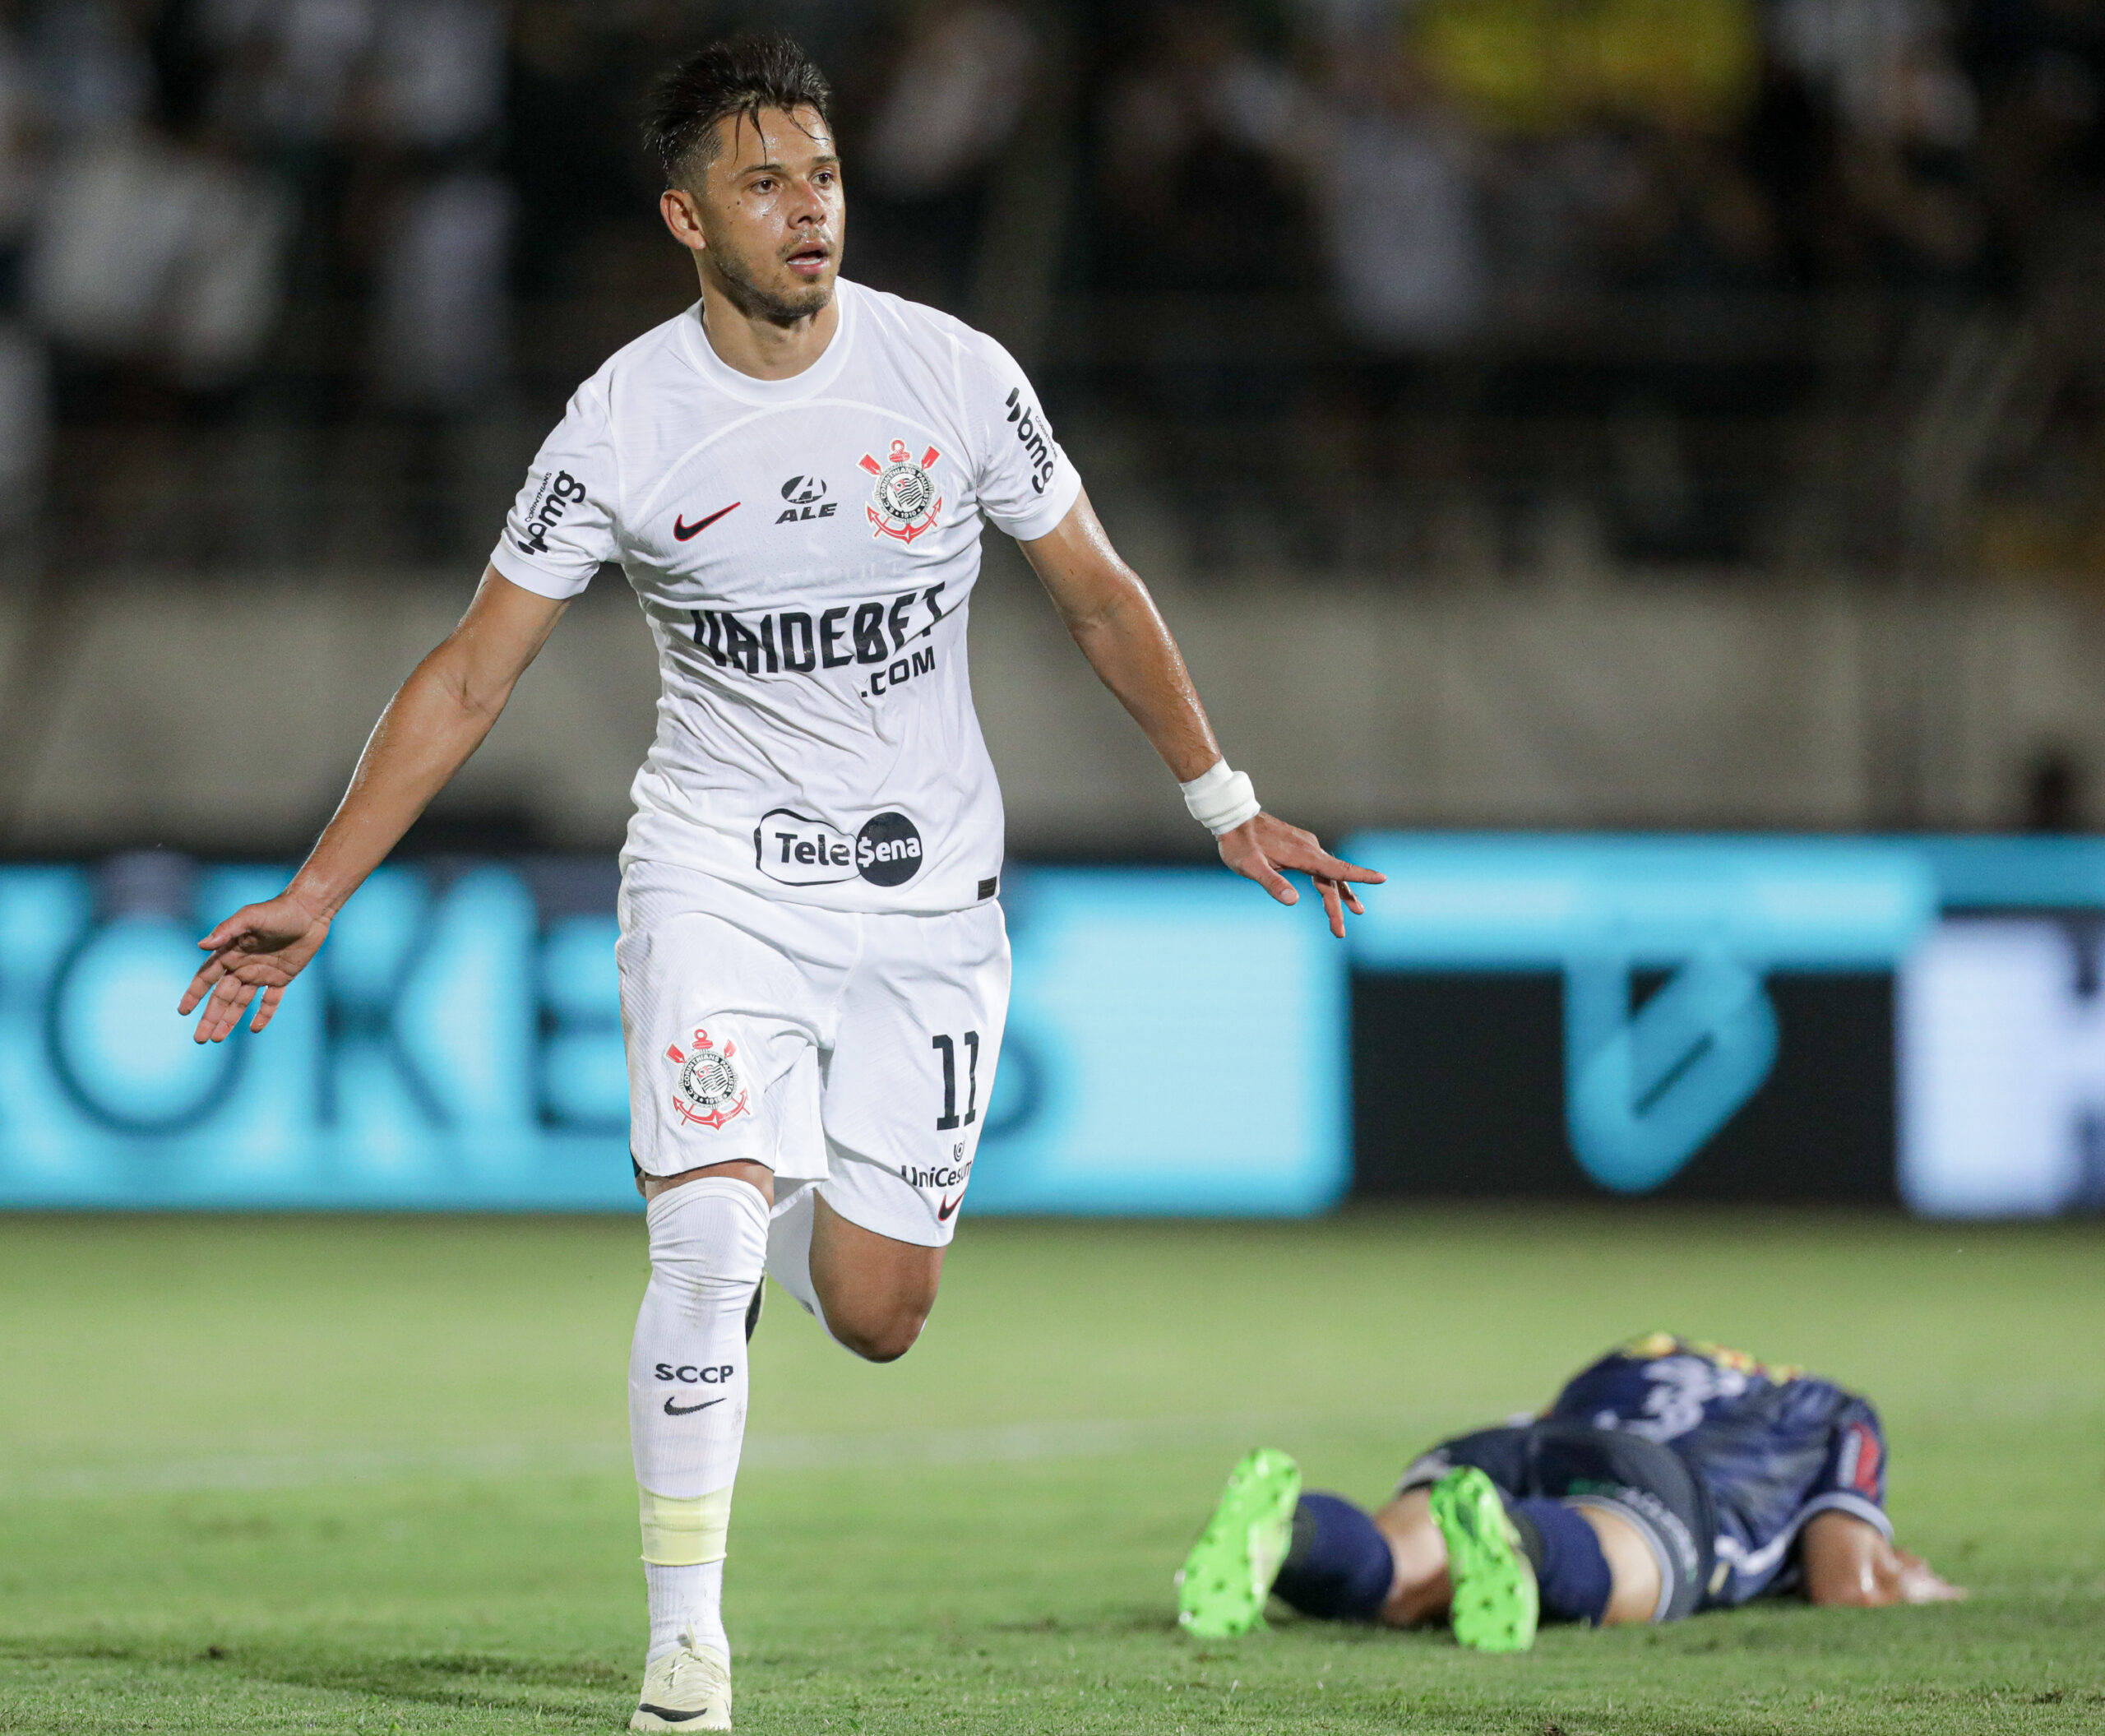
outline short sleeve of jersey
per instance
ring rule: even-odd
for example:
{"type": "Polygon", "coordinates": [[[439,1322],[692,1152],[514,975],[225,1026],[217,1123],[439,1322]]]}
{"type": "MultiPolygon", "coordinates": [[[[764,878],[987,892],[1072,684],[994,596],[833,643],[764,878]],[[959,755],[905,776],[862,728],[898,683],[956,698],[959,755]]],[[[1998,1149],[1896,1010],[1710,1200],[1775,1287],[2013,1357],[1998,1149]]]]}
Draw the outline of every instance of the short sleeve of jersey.
{"type": "Polygon", "coordinates": [[[1028,380],[1015,359],[995,340],[975,331],[967,339],[962,367],[965,407],[978,443],[976,485],[983,512],[994,525],[1020,541],[1034,539],[1056,528],[1081,492],[1080,477],[1058,444],[1028,380]]]}
{"type": "Polygon", "coordinates": [[[1863,1520],[1890,1537],[1892,1527],[1883,1509],[1885,1490],[1885,1454],[1882,1428],[1876,1410],[1864,1400],[1848,1394],[1833,1419],[1828,1452],[1818,1478],[1808,1492],[1803,1511],[1807,1515],[1822,1511],[1841,1511],[1863,1520]]]}
{"type": "Polygon", "coordinates": [[[509,513],[490,563],[503,578],[553,600],[568,599],[583,591],[601,564],[619,558],[615,529],[616,467],[604,391],[598,379],[588,382],[574,395],[563,419],[544,443],[509,513]]]}

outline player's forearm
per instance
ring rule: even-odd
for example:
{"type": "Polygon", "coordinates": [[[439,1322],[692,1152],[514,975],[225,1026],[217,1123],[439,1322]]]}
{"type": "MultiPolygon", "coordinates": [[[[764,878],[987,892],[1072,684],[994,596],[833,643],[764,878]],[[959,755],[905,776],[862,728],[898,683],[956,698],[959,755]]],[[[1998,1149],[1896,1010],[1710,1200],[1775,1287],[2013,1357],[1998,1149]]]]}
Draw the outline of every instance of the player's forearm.
{"type": "Polygon", "coordinates": [[[1053,530],[1021,546],[1073,638],[1101,679],[1131,715],[1181,783],[1197,778],[1221,758],[1219,747],[1180,652],[1144,582],[1117,554],[1084,492],[1053,530]]]}
{"type": "Polygon", "coordinates": [[[483,741],[510,695],[509,683],[497,694],[478,695],[469,683],[448,642],[424,660],[391,699],[368,740],[347,790],[337,810],[289,889],[322,914],[332,915],[393,849],[413,822],[483,741]]]}
{"type": "Polygon", "coordinates": [[[1066,622],[1078,646],[1104,684],[1122,703],[1180,783],[1199,777],[1221,757],[1221,752],[1180,650],[1148,591],[1136,575],[1088,614],[1068,616],[1066,622]]]}

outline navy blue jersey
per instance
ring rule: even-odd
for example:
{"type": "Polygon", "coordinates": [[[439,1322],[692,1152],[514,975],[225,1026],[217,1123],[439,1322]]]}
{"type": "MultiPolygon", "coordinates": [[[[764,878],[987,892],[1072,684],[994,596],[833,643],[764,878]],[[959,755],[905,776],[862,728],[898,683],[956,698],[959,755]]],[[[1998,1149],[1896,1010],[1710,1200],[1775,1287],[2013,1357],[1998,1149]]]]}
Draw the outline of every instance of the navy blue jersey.
{"type": "Polygon", "coordinates": [[[1741,1354],[1658,1333],[1603,1358],[1569,1382],[1545,1416],[1642,1436],[1674,1447],[1709,1490],[1716,1513],[1715,1561],[1707,1603],[1729,1605],[1796,1586],[1799,1575],[1794,1544],[1805,1522],[1820,1511],[1842,1511],[1892,1535],[1884,1509],[1885,1454],[1879,1417],[1864,1398],[1791,1368],[1766,1367],[1741,1354]]]}

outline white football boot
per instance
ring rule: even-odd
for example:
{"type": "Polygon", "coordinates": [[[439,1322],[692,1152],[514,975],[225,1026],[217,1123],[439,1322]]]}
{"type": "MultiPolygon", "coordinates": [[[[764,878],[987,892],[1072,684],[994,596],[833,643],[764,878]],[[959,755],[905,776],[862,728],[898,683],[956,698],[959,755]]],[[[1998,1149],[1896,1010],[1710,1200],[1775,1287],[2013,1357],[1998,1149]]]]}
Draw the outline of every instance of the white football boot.
{"type": "Polygon", "coordinates": [[[726,1731],[732,1729],[730,1673],[728,1663],[714,1650],[696,1648],[690,1638],[677,1650],[664,1655],[647,1666],[640,1703],[627,1727],[633,1731],[689,1730],[726,1731]]]}

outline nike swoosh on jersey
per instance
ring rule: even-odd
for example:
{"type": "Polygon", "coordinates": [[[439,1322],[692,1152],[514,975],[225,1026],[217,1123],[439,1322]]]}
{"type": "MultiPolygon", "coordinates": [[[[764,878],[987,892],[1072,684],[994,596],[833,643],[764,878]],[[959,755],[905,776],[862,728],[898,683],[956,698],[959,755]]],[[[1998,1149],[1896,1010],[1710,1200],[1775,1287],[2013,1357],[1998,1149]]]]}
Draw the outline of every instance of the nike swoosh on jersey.
{"type": "Polygon", "coordinates": [[[691,525],[686,525],[682,516],[677,515],[673,532],[676,539],[683,541],[689,539],[733,511],[743,502],[734,502],[730,505],[691,525]]]}
{"type": "Polygon", "coordinates": [[[678,1406],[673,1397],[668,1396],[664,1407],[665,1414],[676,1416],[691,1414],[725,1400],[722,1396],[701,1402],[693,1406],[678,1406]]]}

